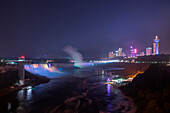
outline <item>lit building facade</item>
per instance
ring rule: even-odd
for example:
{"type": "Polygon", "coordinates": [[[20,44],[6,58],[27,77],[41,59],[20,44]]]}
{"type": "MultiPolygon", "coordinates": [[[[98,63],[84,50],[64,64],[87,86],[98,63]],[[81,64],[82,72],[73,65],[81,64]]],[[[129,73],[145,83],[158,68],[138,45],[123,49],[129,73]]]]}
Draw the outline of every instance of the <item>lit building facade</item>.
{"type": "Polygon", "coordinates": [[[125,57],[127,55],[123,52],[122,51],[122,56],[125,57]]]}
{"type": "Polygon", "coordinates": [[[144,56],[146,54],[144,52],[140,52],[140,55],[138,56],[144,56]]]}
{"type": "Polygon", "coordinates": [[[147,48],[146,49],[146,54],[147,56],[152,55],[152,49],[153,48],[149,47],[147,48]]]}
{"type": "Polygon", "coordinates": [[[119,57],[122,56],[122,48],[119,48],[118,51],[118,55],[119,57]]]}
{"type": "Polygon", "coordinates": [[[115,51],[115,56],[118,57],[118,51],[115,51]]]}
{"type": "Polygon", "coordinates": [[[131,57],[135,57],[137,53],[137,49],[135,48],[132,47],[134,46],[130,46],[131,57]]]}
{"type": "Polygon", "coordinates": [[[114,58],[114,53],[113,52],[109,52],[109,59],[114,58]]]}
{"type": "Polygon", "coordinates": [[[158,36],[155,36],[154,42],[153,45],[153,55],[159,55],[159,41],[158,36]]]}

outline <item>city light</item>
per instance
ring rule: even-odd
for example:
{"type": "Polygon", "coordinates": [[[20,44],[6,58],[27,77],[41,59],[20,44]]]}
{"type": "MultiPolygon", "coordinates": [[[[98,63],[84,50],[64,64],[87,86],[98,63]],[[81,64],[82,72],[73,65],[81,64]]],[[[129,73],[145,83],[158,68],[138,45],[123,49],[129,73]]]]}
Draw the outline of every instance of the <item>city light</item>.
{"type": "Polygon", "coordinates": [[[102,60],[100,61],[94,61],[94,63],[109,63],[116,62],[120,62],[120,60],[102,60]]]}
{"type": "Polygon", "coordinates": [[[135,47],[134,51],[135,55],[137,53],[137,49],[135,47]]]}
{"type": "MultiPolygon", "coordinates": [[[[141,54],[136,54],[138,53],[137,48],[134,48],[131,44],[130,49],[130,56],[125,56],[127,55],[123,52],[121,51],[124,49],[120,48],[119,49],[114,52],[116,53],[110,52],[109,53],[109,59],[116,57],[125,57],[123,58],[127,57],[130,58],[134,58],[138,56],[144,56],[145,54],[144,52],[138,52],[141,54]]],[[[153,45],[153,54],[152,53],[152,48],[150,47],[146,48],[146,54],[148,57],[150,55],[159,55],[159,40],[158,36],[155,36],[154,42],[153,45]]]]}
{"type": "Polygon", "coordinates": [[[146,48],[146,55],[152,55],[152,49],[153,48],[150,47],[146,48]]]}
{"type": "Polygon", "coordinates": [[[158,55],[159,53],[159,41],[158,36],[155,36],[154,42],[153,45],[153,53],[154,55],[158,55]]]}
{"type": "Polygon", "coordinates": [[[19,58],[24,59],[25,59],[25,56],[22,56],[19,58]]]}

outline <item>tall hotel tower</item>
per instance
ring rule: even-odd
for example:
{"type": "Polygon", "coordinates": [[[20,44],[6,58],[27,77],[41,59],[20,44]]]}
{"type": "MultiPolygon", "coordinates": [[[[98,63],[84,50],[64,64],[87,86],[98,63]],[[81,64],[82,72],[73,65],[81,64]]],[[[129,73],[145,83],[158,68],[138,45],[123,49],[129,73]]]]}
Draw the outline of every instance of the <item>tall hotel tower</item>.
{"type": "Polygon", "coordinates": [[[157,35],[154,40],[153,47],[153,55],[159,55],[159,40],[157,35]]]}

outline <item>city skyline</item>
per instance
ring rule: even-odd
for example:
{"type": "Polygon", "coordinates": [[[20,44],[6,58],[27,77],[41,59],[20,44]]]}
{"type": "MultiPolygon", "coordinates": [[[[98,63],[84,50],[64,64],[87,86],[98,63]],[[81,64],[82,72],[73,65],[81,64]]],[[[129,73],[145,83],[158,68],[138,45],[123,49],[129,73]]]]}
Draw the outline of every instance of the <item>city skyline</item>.
{"type": "Polygon", "coordinates": [[[47,2],[34,0],[34,2],[30,1],[16,1],[0,1],[0,14],[2,18],[0,20],[0,37],[1,41],[0,48],[0,56],[5,57],[15,57],[23,55],[29,57],[44,57],[45,55],[49,58],[65,58],[69,56],[62,50],[67,46],[70,45],[78,49],[78,50],[85,58],[90,57],[99,57],[99,58],[108,56],[109,51],[115,50],[121,47],[126,54],[129,50],[129,46],[132,45],[140,51],[146,51],[145,48],[153,46],[153,39],[157,34],[161,40],[160,45],[160,54],[170,54],[169,46],[170,38],[170,18],[170,1],[127,1],[91,1],[89,0],[81,2],[79,1],[51,1],[47,2]]]}
{"type": "Polygon", "coordinates": [[[128,57],[132,57],[143,56],[147,55],[145,56],[154,55],[159,55],[160,51],[159,49],[159,45],[160,41],[157,35],[156,35],[153,41],[153,49],[152,51],[152,47],[150,47],[148,46],[145,51],[147,52],[142,51],[138,51],[138,49],[131,45],[128,53],[124,53],[122,50],[124,49],[122,48],[120,48],[114,52],[113,51],[109,52],[109,57],[107,58],[111,59],[109,58],[119,57],[123,57],[121,56],[128,57]]]}

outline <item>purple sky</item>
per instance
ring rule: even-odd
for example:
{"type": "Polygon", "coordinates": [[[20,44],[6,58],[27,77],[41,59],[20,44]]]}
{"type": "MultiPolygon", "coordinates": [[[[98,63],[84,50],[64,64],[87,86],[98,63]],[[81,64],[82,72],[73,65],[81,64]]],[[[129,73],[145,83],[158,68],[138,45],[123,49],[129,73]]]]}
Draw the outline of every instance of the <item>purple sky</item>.
{"type": "Polygon", "coordinates": [[[170,0],[151,0],[153,1],[145,0],[136,0],[89,0],[43,0],[1,0],[0,3],[0,56],[17,56],[24,55],[30,57],[43,57],[46,52],[47,57],[57,57],[59,58],[68,56],[63,50],[64,47],[70,45],[78,49],[82,53],[84,57],[106,57],[109,51],[114,51],[119,48],[123,48],[123,52],[124,51],[128,53],[130,44],[132,44],[140,51],[145,51],[145,47],[152,46],[153,40],[156,34],[160,39],[160,53],[170,54],[170,0]]]}

